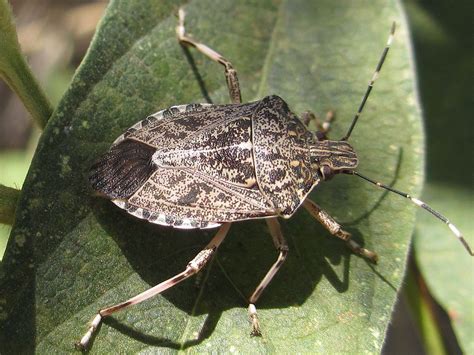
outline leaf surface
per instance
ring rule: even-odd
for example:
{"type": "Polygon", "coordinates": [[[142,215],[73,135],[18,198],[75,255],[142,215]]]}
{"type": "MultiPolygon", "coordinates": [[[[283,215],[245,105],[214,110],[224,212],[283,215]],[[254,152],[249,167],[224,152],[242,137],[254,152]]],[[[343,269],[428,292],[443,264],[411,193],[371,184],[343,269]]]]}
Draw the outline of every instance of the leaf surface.
{"type": "MultiPolygon", "coordinates": [[[[12,351],[36,349],[39,353],[72,351],[97,309],[126,299],[181,271],[212,236],[212,231],[183,231],[151,225],[122,213],[109,202],[93,196],[86,179],[90,165],[128,127],[155,111],[176,104],[205,101],[202,86],[215,104],[229,102],[222,67],[190,49],[190,60],[175,38],[177,4],[171,1],[111,2],[85,60],[45,130],[26,181],[5,261],[5,277],[2,287],[2,343],[12,351]]],[[[380,254],[380,263],[376,267],[353,255],[303,210],[281,225],[290,247],[290,257],[257,304],[264,337],[251,338],[245,302],[277,256],[263,221],[235,223],[215,259],[196,281],[187,281],[157,297],[113,316],[101,327],[90,353],[175,351],[204,352],[212,351],[269,352],[379,352],[403,273],[410,237],[414,224],[414,207],[396,196],[388,196],[354,177],[342,176],[316,188],[311,197],[341,222],[357,241],[380,254]]],[[[416,195],[422,183],[422,133],[413,82],[406,24],[395,1],[382,4],[364,0],[341,3],[332,1],[221,1],[217,3],[203,0],[187,3],[187,30],[196,38],[227,56],[238,71],[244,101],[256,100],[273,93],[282,96],[296,114],[309,109],[323,117],[327,110],[336,108],[338,117],[330,136],[338,139],[347,130],[388,36],[391,21],[396,20],[400,26],[389,58],[351,141],[360,157],[360,171],[416,195]]]]}
{"type": "MultiPolygon", "coordinates": [[[[447,228],[439,228],[430,215],[420,213],[414,240],[417,261],[431,292],[435,298],[443,307],[450,317],[456,335],[463,350],[467,353],[472,353],[474,349],[474,341],[472,337],[474,329],[474,260],[459,243],[447,228]]],[[[465,233],[465,238],[472,247],[474,243],[474,223],[472,219],[474,211],[473,194],[470,189],[452,186],[440,183],[432,183],[427,186],[425,193],[426,199],[432,202],[432,206],[436,206],[448,216],[453,216],[452,221],[459,229],[465,233]]]]}

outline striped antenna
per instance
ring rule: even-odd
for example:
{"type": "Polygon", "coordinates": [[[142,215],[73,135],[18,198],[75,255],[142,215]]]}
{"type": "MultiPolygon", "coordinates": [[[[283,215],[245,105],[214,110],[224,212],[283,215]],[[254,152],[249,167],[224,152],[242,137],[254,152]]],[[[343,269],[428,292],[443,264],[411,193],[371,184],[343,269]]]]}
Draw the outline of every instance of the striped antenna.
{"type": "Polygon", "coordinates": [[[447,218],[437,211],[433,209],[428,205],[422,201],[416,198],[412,197],[408,194],[392,188],[379,182],[373,180],[355,171],[344,171],[344,173],[349,174],[355,175],[377,186],[387,190],[395,193],[408,199],[418,206],[422,208],[430,213],[440,220],[447,224],[450,229],[463,245],[471,256],[474,256],[474,254],[471,248],[462,235],[458,228],[447,219],[447,218]]]}
{"type": "Polygon", "coordinates": [[[387,42],[387,43],[380,58],[375,71],[369,83],[358,110],[353,119],[349,129],[345,136],[340,140],[344,141],[348,140],[363,110],[367,100],[372,90],[374,83],[378,77],[380,71],[388,53],[390,47],[393,40],[394,35],[397,23],[393,22],[387,42]]]}

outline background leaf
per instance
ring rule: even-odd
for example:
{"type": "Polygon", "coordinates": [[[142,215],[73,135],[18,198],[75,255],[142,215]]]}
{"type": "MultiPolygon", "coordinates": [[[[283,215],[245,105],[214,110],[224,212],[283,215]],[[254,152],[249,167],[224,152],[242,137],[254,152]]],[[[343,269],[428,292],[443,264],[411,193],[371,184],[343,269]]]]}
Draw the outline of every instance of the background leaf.
{"type": "MultiPolygon", "coordinates": [[[[472,335],[474,328],[474,300],[473,296],[474,286],[472,282],[474,274],[474,262],[461,245],[448,235],[448,231],[438,228],[428,216],[420,214],[415,236],[415,242],[416,258],[424,275],[426,281],[433,295],[449,315],[458,340],[463,349],[467,353],[474,351],[474,342],[472,335]]],[[[444,213],[449,216],[455,216],[453,220],[461,230],[467,232],[466,239],[473,246],[474,240],[471,235],[474,230],[474,224],[472,220],[473,207],[473,194],[470,190],[437,183],[428,185],[424,194],[434,204],[442,206],[444,213]]]]}
{"type": "MultiPolygon", "coordinates": [[[[86,178],[90,165],[124,129],[154,111],[174,104],[203,101],[203,93],[188,58],[174,36],[176,2],[133,2],[112,1],[89,51],[72,84],[46,128],[25,183],[16,221],[5,257],[5,277],[2,286],[2,344],[9,352],[35,349],[41,353],[71,351],[97,309],[133,295],[182,270],[184,266],[210,238],[213,232],[179,231],[147,224],[128,216],[106,201],[93,197],[86,178]]],[[[263,222],[244,222],[235,224],[212,265],[204,271],[198,288],[191,280],[152,300],[121,313],[102,326],[91,352],[135,352],[160,348],[171,350],[264,352],[275,351],[379,352],[401,280],[414,219],[414,207],[395,196],[386,196],[363,182],[345,175],[316,189],[312,197],[346,226],[356,240],[377,251],[382,258],[377,268],[354,256],[303,211],[282,225],[290,247],[290,259],[257,304],[265,337],[250,338],[245,296],[249,295],[277,256],[263,222]]],[[[229,57],[239,72],[244,101],[255,100],[272,93],[284,97],[295,112],[311,110],[321,115],[335,107],[338,115],[331,137],[343,136],[357,107],[383,47],[392,19],[400,24],[396,42],[365,113],[350,140],[360,155],[360,171],[416,195],[422,182],[422,135],[412,78],[406,25],[395,2],[380,4],[362,0],[343,4],[324,0],[316,2],[298,1],[261,1],[231,2],[197,1],[187,4],[187,28],[192,35],[229,57]]],[[[214,103],[229,102],[221,68],[198,53],[190,52],[201,79],[214,103]]]]}
{"type": "MultiPolygon", "coordinates": [[[[471,76],[474,54],[471,40],[472,6],[470,1],[462,0],[454,7],[441,0],[426,2],[406,0],[405,3],[413,30],[414,47],[417,54],[417,62],[421,99],[424,111],[427,133],[427,178],[429,182],[423,197],[427,201],[435,208],[450,218],[460,229],[471,246],[474,244],[474,228],[472,217],[474,213],[473,174],[474,164],[472,130],[472,116],[473,109],[471,76]]],[[[414,240],[414,247],[416,260],[433,295],[450,316],[453,328],[461,348],[467,353],[474,353],[474,342],[472,335],[474,331],[474,261],[451,235],[447,228],[438,228],[430,217],[420,213],[414,240]]]]}

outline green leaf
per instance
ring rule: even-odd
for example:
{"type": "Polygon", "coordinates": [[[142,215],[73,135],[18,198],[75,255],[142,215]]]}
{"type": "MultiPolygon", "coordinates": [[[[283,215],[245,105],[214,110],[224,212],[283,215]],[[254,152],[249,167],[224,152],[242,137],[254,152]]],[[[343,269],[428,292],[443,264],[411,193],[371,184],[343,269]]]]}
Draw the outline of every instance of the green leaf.
{"type": "Polygon", "coordinates": [[[46,96],[37,82],[22,53],[18,41],[13,19],[12,12],[7,0],[0,0],[0,76],[19,97],[40,128],[44,127],[52,113],[53,109],[46,96]]]}
{"type": "MultiPolygon", "coordinates": [[[[93,196],[87,181],[88,168],[122,131],[149,114],[174,104],[205,101],[198,79],[175,35],[177,5],[173,2],[142,1],[138,2],[113,1],[108,8],[88,54],[43,135],[25,184],[16,221],[5,259],[5,280],[1,288],[4,297],[2,342],[12,351],[36,349],[39,353],[66,352],[82,336],[97,309],[128,298],[181,271],[187,263],[212,236],[213,231],[183,231],[151,225],[124,214],[107,201],[93,196]]],[[[92,353],[164,350],[264,352],[379,352],[404,270],[416,209],[404,199],[383,193],[360,180],[345,175],[316,188],[312,197],[347,227],[356,240],[379,253],[381,262],[375,267],[350,253],[341,241],[335,239],[303,210],[281,225],[290,247],[290,257],[257,304],[264,338],[251,338],[246,308],[248,297],[277,257],[264,222],[258,221],[235,223],[215,259],[196,282],[189,280],[155,298],[111,317],[100,329],[91,349],[92,353]]],[[[395,1],[383,5],[367,0],[340,3],[332,1],[219,1],[200,1],[187,4],[187,30],[196,38],[227,56],[238,70],[244,102],[275,93],[285,98],[295,113],[310,110],[322,115],[329,109],[337,109],[338,118],[330,135],[335,138],[344,136],[381,53],[393,19],[400,24],[393,49],[351,141],[360,156],[360,171],[416,195],[422,182],[422,132],[413,81],[406,24],[395,1]]],[[[222,68],[193,50],[189,50],[206,89],[214,103],[229,103],[222,68]]]]}
{"type": "Polygon", "coordinates": [[[7,224],[11,225],[13,222],[15,214],[15,210],[18,199],[20,194],[20,190],[8,187],[0,184],[0,223],[7,224]]]}
{"type": "MultiPolygon", "coordinates": [[[[420,92],[426,120],[427,144],[428,185],[424,195],[427,202],[446,216],[463,232],[467,241],[474,245],[474,226],[472,220],[474,210],[472,186],[473,168],[474,164],[472,130],[465,128],[470,127],[473,107],[471,94],[472,82],[466,73],[472,72],[473,48],[468,45],[472,31],[469,20],[472,4],[467,0],[459,1],[454,7],[442,0],[427,2],[406,0],[406,7],[413,30],[413,39],[416,52],[420,92]]],[[[438,227],[431,216],[420,212],[419,226],[416,230],[414,248],[417,261],[431,292],[451,317],[452,325],[461,349],[466,353],[474,353],[474,341],[472,337],[474,330],[474,283],[474,262],[459,242],[453,238],[449,229],[438,227]]]]}
{"type": "Polygon", "coordinates": [[[442,336],[439,329],[437,320],[433,311],[433,301],[428,291],[424,280],[422,276],[412,260],[410,260],[409,265],[405,279],[405,287],[406,297],[421,336],[426,353],[433,354],[437,354],[441,355],[446,354],[442,336]]]}
{"type": "MultiPolygon", "coordinates": [[[[473,296],[474,290],[474,260],[466,251],[447,228],[439,228],[430,215],[420,213],[414,241],[415,241],[416,259],[432,294],[443,307],[450,317],[454,330],[462,348],[467,353],[474,353],[474,341],[472,337],[474,330],[474,300],[473,296]]],[[[473,199],[474,195],[471,189],[433,183],[428,185],[424,194],[427,200],[431,201],[433,207],[439,209],[444,215],[452,216],[452,222],[456,224],[459,229],[465,233],[465,237],[472,247],[474,243],[473,233],[474,225],[472,218],[474,211],[473,199]]]]}
{"type": "MultiPolygon", "coordinates": [[[[33,152],[27,151],[2,151],[0,154],[0,166],[2,167],[2,171],[0,175],[0,184],[7,186],[13,187],[16,189],[20,189],[26,176],[29,167],[31,163],[33,152]]],[[[0,225],[0,260],[2,259],[11,230],[11,225],[0,225]]],[[[12,224],[14,215],[12,215],[11,223],[12,224]]]]}

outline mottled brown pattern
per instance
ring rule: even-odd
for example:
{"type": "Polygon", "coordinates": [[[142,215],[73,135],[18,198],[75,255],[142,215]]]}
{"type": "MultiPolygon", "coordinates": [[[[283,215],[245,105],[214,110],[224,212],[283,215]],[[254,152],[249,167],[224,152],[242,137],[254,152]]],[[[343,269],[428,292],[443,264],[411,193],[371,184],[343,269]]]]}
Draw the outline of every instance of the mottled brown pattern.
{"type": "Polygon", "coordinates": [[[243,187],[252,187],[255,183],[255,175],[252,154],[251,129],[251,117],[236,117],[223,124],[217,125],[212,124],[197,130],[193,127],[191,132],[183,139],[171,146],[157,148],[153,158],[155,165],[162,167],[183,167],[190,168],[203,173],[210,177],[224,180],[243,187]]]}
{"type": "Polygon", "coordinates": [[[311,157],[317,157],[319,165],[325,164],[334,169],[355,169],[358,164],[358,159],[356,154],[350,144],[344,141],[335,141],[326,140],[315,142],[311,147],[311,157]]]}
{"type": "Polygon", "coordinates": [[[223,105],[193,104],[172,107],[157,113],[134,125],[115,141],[114,146],[130,140],[145,144],[155,149],[151,161],[155,171],[132,196],[125,200],[113,200],[116,204],[136,216],[155,223],[183,228],[201,228],[217,226],[221,223],[254,218],[277,216],[289,217],[295,212],[311,189],[320,181],[319,161],[311,158],[311,152],[318,143],[297,117],[290,111],[286,103],[277,96],[270,96],[252,103],[223,105]]]}
{"type": "Polygon", "coordinates": [[[177,169],[163,168],[156,171],[137,193],[129,199],[129,204],[141,207],[151,211],[158,211],[176,219],[184,219],[219,222],[230,221],[274,215],[275,213],[258,190],[242,188],[224,181],[209,178],[205,175],[189,169],[177,169]]]}
{"type": "Polygon", "coordinates": [[[277,96],[270,96],[262,99],[253,116],[253,136],[257,181],[261,190],[272,202],[282,217],[290,217],[296,210],[309,192],[319,181],[319,176],[311,170],[310,147],[313,143],[313,136],[290,110],[284,100],[277,96]]]}

